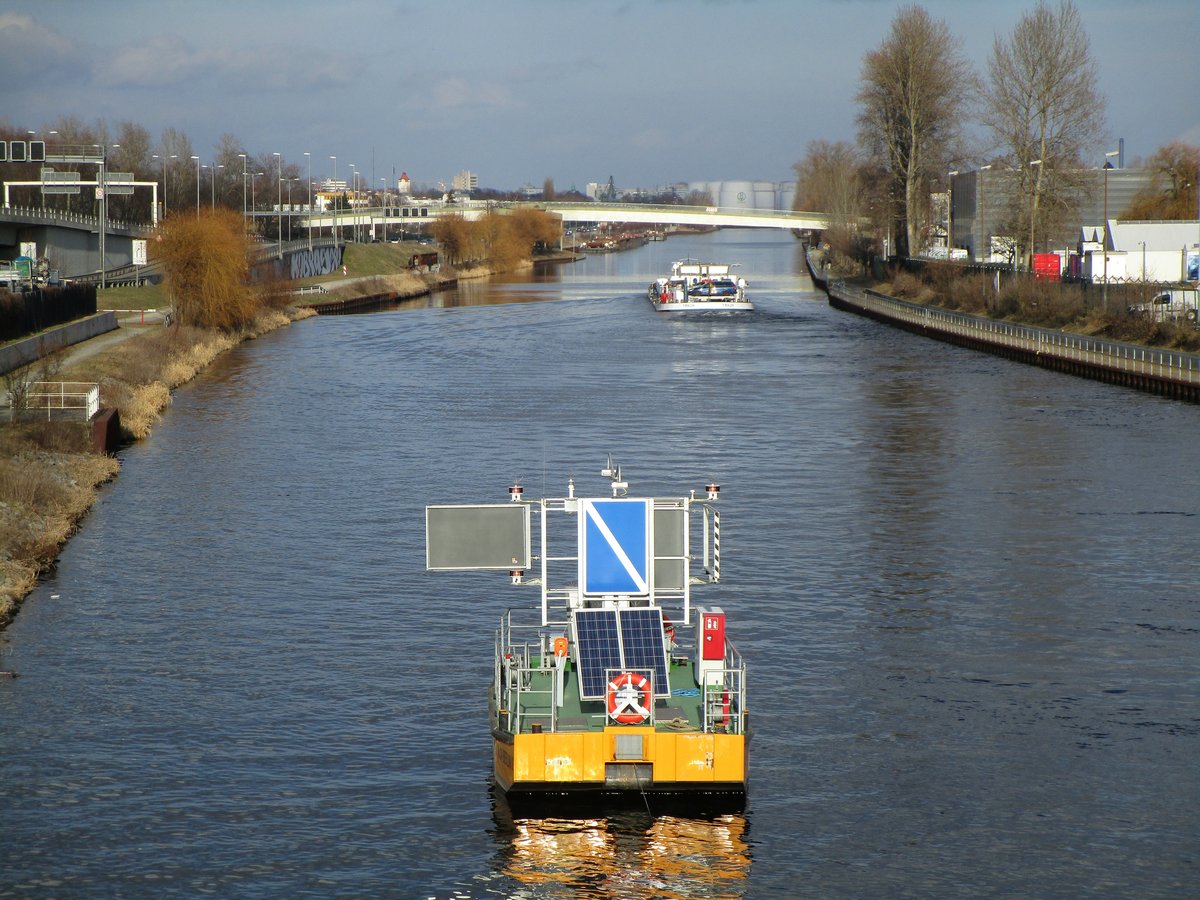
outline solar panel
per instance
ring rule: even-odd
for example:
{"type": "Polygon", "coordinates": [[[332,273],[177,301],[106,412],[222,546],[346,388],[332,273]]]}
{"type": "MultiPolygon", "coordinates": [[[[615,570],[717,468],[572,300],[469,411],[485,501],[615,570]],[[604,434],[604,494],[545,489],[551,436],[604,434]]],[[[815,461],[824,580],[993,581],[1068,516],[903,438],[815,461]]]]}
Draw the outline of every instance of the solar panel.
{"type": "Polygon", "coordinates": [[[623,664],[620,646],[620,635],[616,609],[589,609],[574,611],[577,659],[580,672],[581,696],[585,699],[604,699],[610,669],[621,669],[623,664]]]}
{"type": "Polygon", "coordinates": [[[624,668],[628,671],[636,671],[650,674],[652,690],[656,696],[669,696],[668,665],[664,636],[662,612],[661,608],[634,608],[619,610],[619,619],[624,668]]]}
{"type": "Polygon", "coordinates": [[[656,608],[637,608],[633,609],[593,609],[575,610],[574,617],[576,659],[580,673],[581,695],[584,700],[604,699],[609,677],[616,672],[634,671],[649,674],[655,696],[669,696],[668,663],[663,631],[662,609],[656,608]]]}

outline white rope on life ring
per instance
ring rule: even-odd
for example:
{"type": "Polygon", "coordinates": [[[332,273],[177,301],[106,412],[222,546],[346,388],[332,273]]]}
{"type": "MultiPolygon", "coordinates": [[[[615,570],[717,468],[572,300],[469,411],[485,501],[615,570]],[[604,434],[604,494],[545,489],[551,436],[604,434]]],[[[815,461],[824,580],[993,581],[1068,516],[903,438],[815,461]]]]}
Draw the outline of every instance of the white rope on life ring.
{"type": "Polygon", "coordinates": [[[616,676],[607,684],[606,699],[609,717],[614,721],[621,724],[638,724],[650,718],[650,706],[652,699],[649,682],[642,674],[626,672],[616,676]]]}

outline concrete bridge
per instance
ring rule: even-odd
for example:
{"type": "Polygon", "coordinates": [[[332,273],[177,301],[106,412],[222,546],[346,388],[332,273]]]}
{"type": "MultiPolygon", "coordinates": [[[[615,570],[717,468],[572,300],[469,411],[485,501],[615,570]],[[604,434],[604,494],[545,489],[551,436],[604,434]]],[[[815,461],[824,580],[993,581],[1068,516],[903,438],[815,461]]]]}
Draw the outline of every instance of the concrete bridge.
{"type": "MultiPolygon", "coordinates": [[[[811,230],[823,230],[829,226],[829,217],[823,213],[775,211],[725,207],[583,202],[496,202],[470,201],[455,203],[417,203],[401,206],[374,207],[310,213],[306,208],[259,210],[249,214],[258,219],[287,220],[296,228],[307,228],[316,235],[327,229],[331,235],[335,227],[361,229],[359,241],[395,234],[399,230],[415,231],[441,216],[460,215],[473,220],[488,212],[533,208],[561,216],[564,223],[604,222],[655,225],[688,225],[811,230]]],[[[47,208],[0,207],[0,258],[16,257],[23,242],[36,244],[39,254],[48,256],[65,277],[100,271],[102,246],[106,272],[133,264],[133,239],[150,237],[152,226],[107,221],[107,247],[100,241],[98,219],[93,216],[69,215],[47,208]]]]}
{"type": "MultiPolygon", "coordinates": [[[[438,217],[448,215],[460,215],[468,219],[476,219],[489,212],[529,208],[540,209],[561,216],[564,223],[603,222],[615,223],[666,224],[811,230],[823,230],[829,227],[829,215],[815,212],[762,210],[723,207],[584,202],[504,202],[469,201],[461,203],[360,208],[351,210],[317,212],[310,216],[305,213],[290,213],[294,217],[299,216],[305,228],[331,229],[340,224],[343,228],[357,226],[374,236],[376,227],[393,226],[418,226],[438,217]]],[[[273,219],[280,214],[276,211],[259,211],[254,215],[273,219]]]]}

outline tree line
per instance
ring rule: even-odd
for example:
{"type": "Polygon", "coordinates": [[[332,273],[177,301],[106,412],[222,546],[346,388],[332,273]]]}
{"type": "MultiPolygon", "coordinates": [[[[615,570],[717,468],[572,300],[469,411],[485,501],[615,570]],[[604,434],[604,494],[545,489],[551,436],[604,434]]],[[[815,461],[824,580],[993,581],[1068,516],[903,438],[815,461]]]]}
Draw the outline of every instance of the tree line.
{"type": "MultiPolygon", "coordinates": [[[[930,195],[948,180],[948,173],[972,160],[984,160],[976,167],[1008,172],[1009,188],[997,212],[998,231],[1013,236],[1015,258],[1027,257],[1038,237],[1069,221],[1103,160],[1096,159],[1105,129],[1104,101],[1095,88],[1099,76],[1081,14],[1072,0],[1060,0],[1054,7],[1043,0],[1006,35],[996,35],[983,75],[974,70],[948,26],[917,4],[899,9],[882,44],[865,54],[859,80],[856,142],[812,141],[797,166],[796,209],[827,211],[833,221],[830,237],[847,249],[865,240],[856,223],[866,220],[876,234],[894,236],[889,251],[901,255],[917,254],[928,244],[935,220],[930,195]]],[[[1200,149],[1175,142],[1159,150],[1147,163],[1155,182],[1135,199],[1125,216],[1141,218],[1192,218],[1197,210],[1196,184],[1200,177],[1200,149]]]]}

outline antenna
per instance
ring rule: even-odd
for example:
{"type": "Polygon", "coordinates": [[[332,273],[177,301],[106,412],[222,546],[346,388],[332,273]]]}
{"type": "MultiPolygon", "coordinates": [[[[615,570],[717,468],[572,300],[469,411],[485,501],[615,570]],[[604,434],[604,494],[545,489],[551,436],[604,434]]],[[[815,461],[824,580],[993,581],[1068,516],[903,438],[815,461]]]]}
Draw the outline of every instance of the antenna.
{"type": "Polygon", "coordinates": [[[601,475],[610,479],[614,499],[628,492],[628,483],[622,480],[620,465],[614,465],[611,452],[607,456],[607,463],[605,468],[601,470],[601,475]]]}

